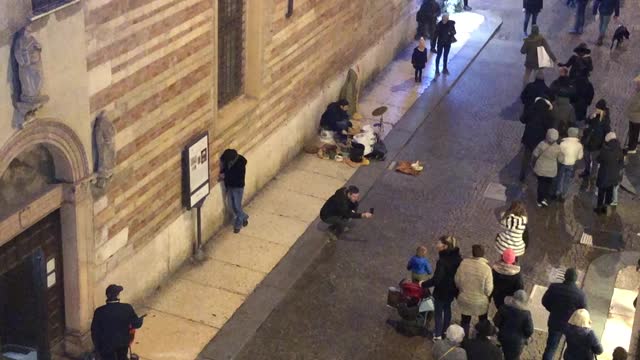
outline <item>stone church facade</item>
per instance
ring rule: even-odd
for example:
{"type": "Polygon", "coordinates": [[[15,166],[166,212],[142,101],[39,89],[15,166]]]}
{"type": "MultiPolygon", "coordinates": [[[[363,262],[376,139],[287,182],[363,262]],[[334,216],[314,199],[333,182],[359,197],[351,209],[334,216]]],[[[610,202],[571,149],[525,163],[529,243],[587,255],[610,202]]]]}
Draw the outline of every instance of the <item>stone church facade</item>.
{"type": "Polygon", "coordinates": [[[0,326],[0,344],[24,342],[46,354],[80,353],[90,344],[89,329],[93,309],[104,302],[104,288],[111,283],[123,284],[132,301],[150,292],[191,255],[195,236],[195,215],[184,207],[181,159],[183,148],[201,134],[208,133],[211,191],[202,208],[203,238],[208,240],[226,220],[222,189],[217,185],[218,157],[225,148],[234,147],[248,158],[247,199],[267,183],[315,134],[320,115],[328,102],[335,100],[350,68],[358,67],[362,84],[378,72],[412,39],[418,0],[34,0],[3,2],[0,7],[0,116],[0,303],[31,320],[14,334],[0,326]],[[36,88],[46,99],[23,102],[29,75],[43,80],[36,88]],[[34,61],[31,67],[20,62],[23,44],[33,45],[26,58],[34,61]],[[22,305],[17,297],[21,294],[37,294],[32,302],[22,305]],[[29,24],[31,38],[22,29],[29,24]],[[26,276],[30,281],[15,282],[26,276]]]}

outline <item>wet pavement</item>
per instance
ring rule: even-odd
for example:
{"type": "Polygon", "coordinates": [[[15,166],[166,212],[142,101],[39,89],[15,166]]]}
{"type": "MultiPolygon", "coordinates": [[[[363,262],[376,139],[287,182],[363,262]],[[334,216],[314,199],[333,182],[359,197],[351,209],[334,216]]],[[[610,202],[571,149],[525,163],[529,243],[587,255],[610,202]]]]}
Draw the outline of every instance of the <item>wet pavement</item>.
{"type": "MultiPolygon", "coordinates": [[[[431,111],[427,118],[410,111],[393,131],[409,139],[394,160],[419,160],[426,165],[421,176],[413,177],[382,169],[380,165],[360,169],[350,183],[371,185],[362,202],[362,208],[375,207],[375,219],[359,221],[353,230],[338,241],[326,244],[318,257],[309,260],[309,266],[239,354],[237,359],[430,359],[431,342],[421,337],[406,338],[386,324],[388,318],[397,318],[393,311],[385,306],[386,289],[407,275],[404,267],[417,245],[426,244],[430,250],[429,258],[435,263],[434,238],[445,233],[452,233],[461,240],[463,255],[470,255],[471,244],[485,244],[488,258],[493,261],[498,255],[493,247],[498,215],[506,206],[506,202],[485,196],[487,187],[499,184],[504,187],[507,201],[521,196],[526,202],[530,218],[531,242],[522,262],[527,291],[535,284],[548,286],[550,268],[574,266],[585,272],[591,261],[610,251],[579,244],[583,231],[605,231],[622,235],[625,250],[638,250],[640,246],[639,227],[640,207],[637,199],[621,190],[619,207],[609,217],[598,217],[592,212],[593,194],[576,181],[571,189],[571,198],[563,204],[554,204],[548,209],[535,208],[535,179],[529,178],[523,187],[517,182],[519,141],[523,127],[518,121],[523,58],[520,54],[522,13],[518,2],[488,0],[471,2],[474,8],[492,10],[503,18],[504,23],[501,29],[445,97],[431,111]],[[407,134],[402,123],[414,123],[425,120],[415,132],[407,134]]],[[[598,97],[606,96],[612,111],[612,120],[620,138],[626,136],[626,121],[622,116],[627,97],[632,90],[631,80],[639,69],[633,60],[640,54],[640,44],[629,42],[626,50],[610,54],[607,48],[595,49],[593,54],[595,69],[592,79],[598,97]]],[[[573,13],[563,5],[564,1],[548,2],[539,19],[540,26],[557,55],[564,61],[580,40],[567,34],[573,13]]],[[[545,334],[537,332],[522,359],[540,359],[545,334]]],[[[595,25],[590,21],[583,41],[594,47],[595,25]]],[[[636,9],[623,8],[623,19],[638,15],[636,9]]],[[[547,74],[549,80],[556,77],[550,69],[547,74]]],[[[454,305],[454,320],[460,319],[454,305]]]]}

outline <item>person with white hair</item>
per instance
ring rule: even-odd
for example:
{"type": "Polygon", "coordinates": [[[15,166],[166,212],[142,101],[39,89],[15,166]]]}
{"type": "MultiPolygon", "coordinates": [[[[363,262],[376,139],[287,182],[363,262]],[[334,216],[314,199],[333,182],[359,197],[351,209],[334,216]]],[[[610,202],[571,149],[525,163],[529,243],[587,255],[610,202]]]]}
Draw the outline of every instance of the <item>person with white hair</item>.
{"type": "Polygon", "coordinates": [[[627,107],[626,112],[629,122],[628,141],[627,154],[634,154],[636,153],[640,135],[640,75],[633,79],[635,86],[635,92],[630,101],[627,107]]]}
{"type": "Polygon", "coordinates": [[[599,214],[606,214],[607,206],[611,205],[614,201],[614,188],[619,185],[622,179],[622,173],[624,165],[624,156],[622,150],[614,132],[608,132],[605,137],[605,143],[601,150],[597,160],[600,165],[596,182],[598,188],[597,205],[594,211],[599,214]]]}
{"type": "Polygon", "coordinates": [[[433,353],[433,358],[439,360],[467,360],[466,351],[460,347],[465,335],[464,329],[455,323],[447,328],[446,333],[446,339],[434,342],[432,353],[433,353]]]}
{"type": "Polygon", "coordinates": [[[578,309],[573,314],[569,320],[567,328],[565,332],[566,343],[566,347],[563,358],[564,360],[581,359],[594,359],[595,355],[599,355],[603,353],[602,346],[591,327],[591,321],[589,312],[585,309],[578,309]]]}

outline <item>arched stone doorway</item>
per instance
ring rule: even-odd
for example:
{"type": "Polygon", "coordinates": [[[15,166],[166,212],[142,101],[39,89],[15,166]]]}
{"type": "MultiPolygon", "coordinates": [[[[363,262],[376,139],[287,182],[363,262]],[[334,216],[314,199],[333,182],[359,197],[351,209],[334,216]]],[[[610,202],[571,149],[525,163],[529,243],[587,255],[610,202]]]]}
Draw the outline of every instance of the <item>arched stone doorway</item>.
{"type": "MultiPolygon", "coordinates": [[[[93,307],[91,271],[93,244],[92,200],[89,187],[91,175],[88,159],[81,141],[69,127],[53,119],[40,119],[32,122],[24,129],[14,134],[0,150],[0,203],[5,209],[0,210],[0,256],[13,261],[12,269],[0,269],[7,274],[4,286],[17,286],[16,291],[40,290],[33,295],[42,297],[36,308],[40,310],[40,325],[24,329],[25,337],[34,336],[38,339],[39,351],[48,353],[48,345],[56,345],[57,350],[69,353],[79,353],[88,339],[88,330],[93,307]],[[11,281],[12,276],[23,276],[32,274],[31,282],[24,282],[22,289],[11,281]],[[31,334],[36,330],[40,332],[38,336],[31,334]],[[21,252],[17,252],[11,248],[19,248],[21,252]]],[[[28,307],[21,310],[25,315],[31,311],[28,307]]]]}

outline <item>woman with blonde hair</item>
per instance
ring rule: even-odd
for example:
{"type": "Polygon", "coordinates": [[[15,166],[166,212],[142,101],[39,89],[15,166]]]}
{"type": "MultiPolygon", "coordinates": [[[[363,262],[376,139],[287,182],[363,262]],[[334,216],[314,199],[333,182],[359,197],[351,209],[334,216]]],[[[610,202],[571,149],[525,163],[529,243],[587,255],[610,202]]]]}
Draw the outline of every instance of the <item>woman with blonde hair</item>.
{"type": "Polygon", "coordinates": [[[516,257],[524,255],[527,246],[525,236],[526,228],[528,219],[526,209],[522,201],[517,200],[512,202],[508,210],[502,214],[500,221],[503,231],[498,234],[496,238],[496,243],[495,247],[499,254],[503,254],[508,249],[512,249],[516,257]]]}
{"type": "Polygon", "coordinates": [[[602,346],[591,328],[591,321],[589,312],[585,309],[577,309],[568,321],[568,326],[565,332],[566,342],[566,349],[563,358],[565,360],[589,360],[594,359],[596,355],[602,354],[603,350],[602,346]]]}

